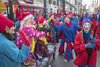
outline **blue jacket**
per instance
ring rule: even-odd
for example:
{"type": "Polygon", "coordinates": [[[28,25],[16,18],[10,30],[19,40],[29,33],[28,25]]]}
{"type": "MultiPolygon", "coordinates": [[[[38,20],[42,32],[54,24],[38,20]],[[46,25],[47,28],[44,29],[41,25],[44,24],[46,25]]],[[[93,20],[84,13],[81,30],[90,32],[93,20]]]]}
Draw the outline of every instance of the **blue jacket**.
{"type": "Polygon", "coordinates": [[[20,25],[20,21],[17,21],[15,24],[17,31],[19,31],[20,25]]]}
{"type": "Polygon", "coordinates": [[[78,24],[78,18],[74,16],[73,15],[72,21],[78,24]]]}
{"type": "Polygon", "coordinates": [[[80,31],[78,29],[80,26],[77,24],[73,22],[72,23],[71,27],[68,28],[68,25],[67,27],[64,22],[62,25],[58,26],[55,24],[54,26],[57,30],[62,31],[64,36],[65,36],[66,40],[66,41],[73,42],[74,42],[74,40],[76,35],[76,31],[80,31]],[[64,27],[65,25],[65,29],[64,27]],[[68,29],[68,32],[67,30],[68,29]]]}
{"type": "Polygon", "coordinates": [[[19,50],[19,49],[14,42],[15,41],[11,41],[6,38],[5,35],[1,34],[0,35],[0,67],[21,67],[21,63],[25,61],[28,57],[30,52],[30,47],[28,47],[24,45],[23,45],[21,50],[19,50]]]}

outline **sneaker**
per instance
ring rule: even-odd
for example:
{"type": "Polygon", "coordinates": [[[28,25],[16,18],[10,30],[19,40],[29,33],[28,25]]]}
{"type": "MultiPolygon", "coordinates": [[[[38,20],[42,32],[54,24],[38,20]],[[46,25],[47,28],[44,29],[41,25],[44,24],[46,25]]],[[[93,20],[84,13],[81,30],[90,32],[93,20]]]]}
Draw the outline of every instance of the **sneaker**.
{"type": "Polygon", "coordinates": [[[68,62],[66,59],[63,61],[68,62]]]}

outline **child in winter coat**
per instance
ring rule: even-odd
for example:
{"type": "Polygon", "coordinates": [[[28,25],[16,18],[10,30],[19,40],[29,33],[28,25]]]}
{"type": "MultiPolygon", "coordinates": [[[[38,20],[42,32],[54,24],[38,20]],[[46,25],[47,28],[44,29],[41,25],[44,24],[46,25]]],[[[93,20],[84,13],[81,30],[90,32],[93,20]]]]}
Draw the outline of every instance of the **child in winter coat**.
{"type": "MultiPolygon", "coordinates": [[[[30,13],[29,12],[24,12],[22,16],[23,16],[22,18],[23,18],[23,20],[24,22],[23,21],[21,27],[20,27],[20,30],[22,30],[28,37],[30,42],[30,45],[32,44],[32,37],[42,37],[45,36],[45,32],[41,32],[41,33],[40,32],[37,32],[34,30],[30,23],[32,23],[33,22],[33,15],[30,13]]],[[[18,34],[16,42],[17,46],[19,47],[19,50],[22,47],[22,45],[24,42],[20,34],[18,34]]],[[[28,63],[28,65],[31,65],[31,64],[33,65],[32,63],[30,63],[30,61],[32,56],[31,53],[30,54],[26,61],[24,61],[28,63]],[[29,63],[28,62],[29,62],[29,63]]],[[[19,15],[19,16],[17,16],[18,17],[18,19],[22,19],[20,17],[22,17],[19,15]]],[[[16,13],[20,13],[18,12],[18,9],[16,13]]],[[[20,21],[21,22],[22,20],[20,21]]],[[[32,48],[31,48],[32,49],[32,48]]]]}

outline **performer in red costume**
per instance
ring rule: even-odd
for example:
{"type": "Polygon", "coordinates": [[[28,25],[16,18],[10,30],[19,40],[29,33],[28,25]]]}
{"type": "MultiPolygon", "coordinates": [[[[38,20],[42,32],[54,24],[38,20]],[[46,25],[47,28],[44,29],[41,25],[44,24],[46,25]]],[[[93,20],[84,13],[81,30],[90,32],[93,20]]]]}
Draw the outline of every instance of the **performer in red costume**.
{"type": "Polygon", "coordinates": [[[93,32],[91,30],[91,23],[89,19],[88,18],[88,13],[86,13],[86,15],[83,21],[82,27],[83,27],[82,31],[77,34],[75,38],[75,41],[73,46],[76,52],[78,52],[79,55],[77,57],[74,62],[74,64],[78,66],[79,67],[87,67],[85,66],[90,67],[96,67],[97,55],[97,54],[96,50],[100,50],[100,39],[99,41],[98,36],[96,33],[95,38],[93,38],[93,32]]]}
{"type": "Polygon", "coordinates": [[[38,25],[38,21],[42,18],[44,17],[41,15],[41,11],[40,9],[39,14],[36,18],[36,22],[38,25]]]}

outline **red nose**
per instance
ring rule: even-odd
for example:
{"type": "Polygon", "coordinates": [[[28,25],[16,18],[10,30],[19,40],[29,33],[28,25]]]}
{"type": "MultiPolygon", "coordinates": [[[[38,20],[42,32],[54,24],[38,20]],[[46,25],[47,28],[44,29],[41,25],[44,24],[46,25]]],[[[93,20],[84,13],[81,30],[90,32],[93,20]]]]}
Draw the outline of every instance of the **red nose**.
{"type": "Polygon", "coordinates": [[[88,30],[90,28],[87,27],[84,29],[88,30]]]}

